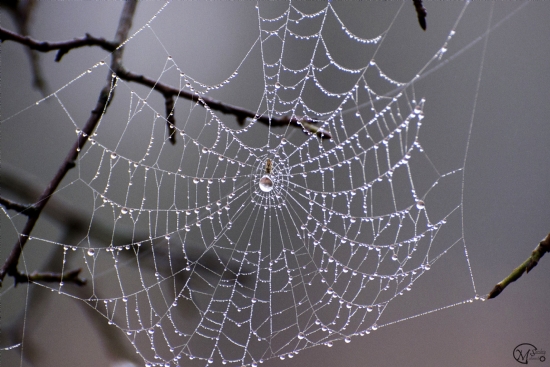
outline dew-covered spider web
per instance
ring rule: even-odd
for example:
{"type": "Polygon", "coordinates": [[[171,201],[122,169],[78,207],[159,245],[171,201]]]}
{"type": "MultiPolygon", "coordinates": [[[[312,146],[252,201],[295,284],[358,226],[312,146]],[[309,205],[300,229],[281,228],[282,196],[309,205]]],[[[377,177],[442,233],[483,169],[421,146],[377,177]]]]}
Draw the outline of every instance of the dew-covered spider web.
{"type": "MultiPolygon", "coordinates": [[[[272,358],[288,359],[306,348],[354,340],[389,324],[478,299],[463,231],[463,184],[471,121],[464,121],[452,144],[440,144],[430,129],[444,135],[450,123],[430,116],[430,92],[423,81],[449,61],[447,49],[461,52],[468,46],[452,44],[468,4],[463,4],[429,54],[409,54],[414,45],[398,45],[405,9],[420,40],[425,34],[420,32],[410,3],[402,3],[389,14],[364,13],[360,23],[347,8],[336,3],[247,3],[252,15],[246,36],[225,41],[235,43],[234,59],[205,60],[205,68],[189,67],[185,52],[165,34],[169,15],[186,8],[185,2],[164,4],[155,16],[133,27],[137,30],[125,44],[127,55],[146,55],[149,64],[142,68],[128,56],[125,68],[183,92],[170,106],[158,90],[112,75],[108,109],[79,155],[75,165],[55,195],[74,200],[87,224],[86,232],[67,239],[40,228],[33,232],[26,249],[56,247],[62,252],[61,273],[82,267],[81,277],[88,279],[84,288],[61,282],[39,284],[89,304],[132,343],[147,366],[206,365],[255,365],[272,358]],[[435,268],[447,259],[459,274],[459,286],[449,285],[442,303],[427,303],[415,298],[415,289],[426,295],[435,268]],[[225,105],[237,106],[254,114],[250,117],[226,113],[225,105]]],[[[91,62],[91,67],[46,98],[5,120],[5,124],[23,120],[29,111],[63,110],[64,123],[79,135],[90,109],[72,102],[74,88],[85,86],[93,99],[110,71],[108,57],[91,62]]],[[[470,85],[473,104],[479,85],[470,85]]],[[[195,35],[180,33],[179,37],[202,37],[200,28],[195,35]]],[[[473,121],[472,104],[465,107],[473,121]]],[[[15,225],[17,216],[5,213],[15,225]]]]}

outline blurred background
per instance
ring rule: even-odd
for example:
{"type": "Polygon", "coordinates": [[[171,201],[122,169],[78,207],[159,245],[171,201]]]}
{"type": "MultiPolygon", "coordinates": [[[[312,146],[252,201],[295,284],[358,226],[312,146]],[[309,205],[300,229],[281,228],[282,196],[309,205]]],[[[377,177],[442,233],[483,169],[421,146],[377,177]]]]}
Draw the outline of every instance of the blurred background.
{"type": "MultiPolygon", "coordinates": [[[[416,98],[426,98],[423,138],[435,164],[448,170],[460,166],[468,144],[464,196],[464,237],[478,294],[483,296],[525,259],[550,229],[549,167],[550,63],[549,2],[502,2],[472,2],[456,26],[456,34],[443,57],[451,60],[414,83],[416,98]],[[501,20],[500,26],[490,32],[484,49],[485,39],[477,39],[501,20]],[[470,137],[468,133],[472,117],[474,121],[470,137]],[[453,159],[438,151],[453,153],[453,159]]],[[[530,343],[541,349],[550,351],[550,319],[548,315],[550,258],[543,258],[538,267],[515,283],[494,300],[462,305],[380,328],[366,337],[352,339],[351,343],[338,342],[331,348],[321,346],[305,350],[290,359],[265,361],[264,366],[397,366],[515,366],[512,352],[518,344],[530,343]]],[[[37,88],[32,86],[35,75],[26,48],[13,42],[2,43],[1,107],[3,120],[31,106],[27,112],[1,123],[1,195],[23,202],[37,196],[50,181],[75,139],[74,126],[60,106],[50,101],[35,107],[33,103],[63,86],[108,55],[105,51],[92,47],[72,50],[58,63],[54,62],[55,52],[35,56],[43,80],[37,88]]],[[[80,301],[37,286],[20,285],[14,288],[8,277],[1,288],[1,349],[23,341],[21,346],[1,353],[1,362],[7,366],[87,366],[110,365],[123,360],[140,361],[120,330],[107,326],[104,318],[80,301]],[[105,335],[121,334],[108,340],[121,355],[115,355],[105,344],[105,335]]],[[[154,32],[140,32],[125,50],[123,64],[127,69],[156,79],[163,69],[168,52],[185,73],[206,84],[218,84],[234,72],[243,59],[252,64],[256,56],[245,57],[259,35],[256,1],[227,2],[179,1],[172,3],[153,23],[154,32]]],[[[331,2],[347,29],[364,37],[375,37],[390,28],[375,58],[387,76],[403,81],[411,80],[444,43],[464,7],[464,2],[426,2],[428,29],[421,31],[412,2],[331,2]]],[[[123,2],[36,2],[25,27],[36,40],[62,41],[86,34],[113,39],[123,2]]],[[[458,281],[459,286],[418,282],[410,296],[416,301],[409,314],[406,303],[399,306],[402,315],[415,315],[421,310],[428,311],[463,300],[472,295],[468,269],[455,270],[440,263],[441,276],[466,276],[458,281]]],[[[97,68],[90,79],[83,77],[59,94],[78,126],[83,125],[108,74],[97,68]]],[[[78,193],[69,193],[59,198],[56,211],[42,217],[35,234],[63,243],[70,243],[58,217],[79,209],[78,193]]],[[[252,72],[235,82],[235,87],[215,96],[220,99],[255,111],[264,85],[252,72]]],[[[19,269],[42,270],[58,267],[62,258],[48,246],[28,247],[19,269]]],[[[3,262],[16,238],[14,227],[21,229],[25,219],[17,216],[11,220],[1,217],[0,255],[3,262]]],[[[163,5],[158,2],[139,2],[131,34],[143,26],[163,5]]],[[[0,15],[1,27],[19,32],[22,21],[5,2],[0,15]]],[[[370,56],[347,54],[345,47],[333,49],[334,57],[356,67],[367,64],[370,56]]],[[[288,4],[260,2],[259,12],[266,17],[281,14],[288,4]]],[[[326,6],[320,2],[296,2],[297,7],[311,13],[326,6]]],[[[239,127],[233,116],[225,116],[228,126],[239,127]]],[[[163,104],[161,97],[152,95],[150,103],[163,104]]],[[[452,259],[464,259],[462,246],[458,252],[452,259]]],[[[148,90],[132,85],[143,96],[148,90]]],[[[338,24],[326,24],[325,32],[338,24]]],[[[533,364],[549,365],[549,360],[533,364]]],[[[244,65],[244,71],[256,68],[244,65]]]]}

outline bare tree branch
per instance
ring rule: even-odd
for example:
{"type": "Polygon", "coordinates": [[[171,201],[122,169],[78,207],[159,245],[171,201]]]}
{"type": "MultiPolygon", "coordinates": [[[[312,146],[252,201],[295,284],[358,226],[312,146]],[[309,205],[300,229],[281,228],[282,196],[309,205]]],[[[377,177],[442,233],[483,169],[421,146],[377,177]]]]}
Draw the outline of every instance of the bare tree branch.
{"type": "Polygon", "coordinates": [[[289,125],[303,129],[307,133],[313,133],[324,139],[331,139],[329,132],[316,126],[311,120],[300,117],[287,117],[289,116],[276,117],[264,115],[258,116],[253,112],[240,107],[231,105],[214,99],[202,96],[197,93],[178,89],[168,85],[161,83],[156,80],[119,68],[116,72],[117,76],[123,80],[137,83],[148,87],[159,92],[166,98],[173,96],[195,101],[207,109],[219,111],[225,114],[231,114],[237,117],[237,121],[245,121],[247,118],[254,119],[260,122],[273,127],[278,126],[285,126],[289,125]]]}
{"type": "MultiPolygon", "coordinates": [[[[17,269],[17,265],[22,252],[31,232],[39,218],[40,214],[46,205],[49,199],[68,171],[75,166],[75,161],[81,149],[87,141],[87,137],[94,131],[97,124],[105,112],[112,95],[116,80],[109,75],[107,83],[100,93],[96,106],[92,112],[81,133],[58,170],[58,172],[41,195],[35,205],[36,211],[33,216],[29,216],[25,226],[20,234],[19,238],[14,245],[10,254],[6,261],[0,270],[0,286],[2,285],[4,277],[8,275],[15,277],[17,282],[17,277],[21,275],[17,269]]],[[[115,39],[115,43],[119,44],[126,40],[131,26],[134,13],[137,5],[137,1],[127,1],[124,5],[120,19],[115,39]]],[[[120,66],[123,51],[123,47],[119,47],[113,52],[111,64],[111,70],[117,70],[120,66]]]]}
{"type": "MultiPolygon", "coordinates": [[[[17,28],[18,33],[22,35],[28,35],[28,26],[38,0],[16,1],[18,0],[0,0],[0,6],[4,7],[12,17],[14,23],[17,28]]],[[[33,77],[33,86],[39,90],[45,97],[48,93],[48,87],[40,66],[39,57],[38,52],[27,47],[25,50],[28,56],[32,71],[33,77]]]]}
{"type": "Polygon", "coordinates": [[[21,204],[8,199],[4,198],[0,196],[0,205],[4,206],[7,210],[14,210],[24,215],[29,216],[34,215],[35,210],[34,206],[21,204]]]}
{"type": "Polygon", "coordinates": [[[413,4],[417,13],[418,20],[421,27],[424,31],[425,31],[427,27],[426,20],[427,12],[422,3],[422,0],[413,0],[413,4]]]}
{"type": "Polygon", "coordinates": [[[539,244],[532,253],[531,256],[515,269],[504,279],[496,285],[488,295],[487,299],[495,298],[511,283],[515,281],[521,277],[525,273],[527,273],[533,269],[537,265],[539,260],[543,257],[545,253],[550,252],[550,232],[539,244]]]}
{"type": "MultiPolygon", "coordinates": [[[[143,233],[135,233],[131,231],[128,233],[118,233],[113,234],[111,229],[100,222],[95,223],[95,230],[88,233],[90,223],[88,218],[80,211],[61,200],[57,197],[52,197],[40,215],[45,215],[53,221],[57,222],[60,226],[76,234],[85,234],[99,242],[105,243],[126,244],[145,240],[148,236],[143,233]]],[[[39,187],[30,183],[32,180],[14,172],[9,166],[4,165],[0,179],[0,187],[4,190],[12,193],[26,202],[34,202],[43,190],[39,187]]],[[[35,210],[33,205],[18,204],[23,208],[27,208],[27,210],[35,210]]],[[[70,243],[70,239],[62,242],[65,243],[70,243]]]]}
{"type": "MultiPolygon", "coordinates": [[[[175,132],[174,127],[175,121],[173,109],[173,97],[183,98],[192,101],[196,101],[207,109],[219,111],[225,114],[233,114],[239,122],[244,122],[247,118],[254,119],[269,126],[285,126],[289,125],[300,128],[306,133],[312,133],[323,139],[331,139],[330,133],[315,126],[313,121],[296,116],[292,117],[285,116],[279,117],[262,115],[258,116],[253,112],[237,106],[233,106],[207,97],[201,96],[195,92],[183,90],[161,83],[156,80],[125,70],[121,65],[121,61],[111,67],[117,77],[123,80],[137,83],[148,87],[161,93],[165,97],[167,124],[168,122],[170,142],[175,143],[175,132]],[[308,122],[307,127],[301,122],[308,122]]],[[[108,51],[114,51],[123,40],[119,42],[109,42],[102,38],[96,38],[88,34],[84,37],[69,41],[51,42],[37,41],[0,28],[0,40],[11,40],[20,43],[38,51],[47,52],[54,50],[59,50],[55,60],[60,61],[62,56],[74,48],[89,46],[98,46],[108,51]]]]}
{"type": "Polygon", "coordinates": [[[43,282],[54,282],[58,283],[63,282],[73,283],[77,285],[82,286],[86,284],[86,280],[78,277],[82,269],[75,269],[64,273],[44,272],[34,272],[30,274],[20,273],[18,271],[16,275],[9,274],[14,277],[16,284],[20,283],[43,282]]]}
{"type": "Polygon", "coordinates": [[[54,50],[58,50],[55,61],[59,62],[63,56],[73,49],[88,46],[98,46],[107,51],[112,52],[116,50],[119,44],[117,43],[108,41],[103,38],[97,38],[87,34],[83,37],[74,39],[69,41],[54,42],[40,41],[35,40],[27,36],[23,36],[10,31],[1,27],[0,28],[0,41],[10,40],[24,45],[33,50],[36,50],[42,52],[49,52],[54,50]]]}

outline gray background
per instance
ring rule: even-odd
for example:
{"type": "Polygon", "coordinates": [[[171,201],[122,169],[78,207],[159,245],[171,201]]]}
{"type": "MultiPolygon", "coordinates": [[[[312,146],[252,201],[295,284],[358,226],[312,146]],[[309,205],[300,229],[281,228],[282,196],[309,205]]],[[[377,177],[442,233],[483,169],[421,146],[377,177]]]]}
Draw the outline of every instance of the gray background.
{"type": "MultiPolygon", "coordinates": [[[[466,168],[464,206],[465,236],[478,293],[484,294],[528,256],[540,239],[550,231],[548,186],[550,91],[549,2],[531,2],[489,35],[466,168]]],[[[292,359],[267,361],[264,365],[417,366],[515,366],[511,351],[520,343],[531,343],[544,350],[550,351],[550,318],[547,313],[550,294],[548,287],[548,259],[544,258],[534,271],[514,284],[495,300],[459,306],[382,328],[364,338],[354,338],[349,345],[339,341],[333,348],[318,347],[303,351],[292,359]]],[[[253,2],[176,2],[153,27],[180,67],[204,83],[214,83],[232,73],[257,36],[257,21],[253,2]]],[[[459,150],[456,156],[461,157],[465,145],[464,126],[470,123],[483,44],[483,40],[415,85],[417,94],[426,97],[424,132],[435,149],[459,150]],[[457,125],[457,133],[447,127],[457,125]]],[[[27,314],[25,337],[31,336],[39,354],[39,366],[98,366],[108,363],[98,340],[99,335],[78,303],[69,298],[47,293],[39,306],[27,314]]],[[[6,121],[2,126],[2,169],[16,169],[32,174],[27,179],[43,187],[52,177],[74,139],[74,129],[61,111],[40,112],[31,119],[6,121]]],[[[393,25],[377,59],[386,72],[401,80],[408,80],[440,47],[462,8],[462,3],[426,2],[428,31],[421,32],[412,4],[406,4],[393,25]]],[[[32,37],[42,40],[65,40],[88,33],[108,39],[113,38],[122,2],[46,2],[38,3],[30,29],[32,37]]],[[[6,41],[2,46],[2,117],[7,117],[40,99],[40,94],[31,88],[30,68],[22,47],[6,41]]],[[[376,35],[387,27],[401,3],[334,2],[335,8],[349,27],[361,34],[376,35]]],[[[53,63],[54,53],[39,56],[51,90],[56,90],[107,54],[93,47],[71,51],[60,63],[53,63]]],[[[449,46],[448,58],[487,30],[490,1],[470,4],[458,26],[456,40],[449,46]]],[[[123,64],[129,69],[152,75],[162,67],[163,53],[143,39],[127,50],[123,64]]],[[[70,106],[83,106],[70,112],[83,121],[93,106],[103,79],[71,87],[70,106]]],[[[7,281],[1,292],[3,330],[18,314],[16,310],[28,306],[26,285],[9,290],[7,281]]],[[[444,295],[418,285],[415,296],[425,302],[425,311],[447,304],[446,297],[456,291],[450,286],[444,295]]],[[[161,6],[160,2],[139,3],[133,29],[144,24],[161,6]]],[[[522,2],[494,2],[493,24],[512,13],[522,2]]],[[[4,259],[12,243],[8,222],[2,219],[1,255],[4,259]]],[[[229,102],[253,109],[257,103],[243,90],[242,95],[226,96],[229,102]]],[[[4,365],[19,365],[17,351],[2,352],[1,360],[4,365]]],[[[260,4],[260,10],[275,13],[286,4],[260,4]]],[[[28,254],[26,266],[32,270],[41,263],[41,259],[28,254]]],[[[3,11],[1,17],[2,27],[14,29],[10,20],[3,11]]],[[[2,332],[1,347],[11,343],[2,332]]],[[[297,3],[305,9],[320,5],[297,3]]],[[[431,158],[445,157],[432,153],[431,158]]]]}

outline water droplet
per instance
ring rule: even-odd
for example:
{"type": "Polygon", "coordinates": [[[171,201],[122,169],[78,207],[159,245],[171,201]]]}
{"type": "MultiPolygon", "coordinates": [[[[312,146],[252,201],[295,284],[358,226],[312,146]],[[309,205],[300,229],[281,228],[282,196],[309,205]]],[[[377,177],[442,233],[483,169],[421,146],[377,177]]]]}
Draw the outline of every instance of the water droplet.
{"type": "Polygon", "coordinates": [[[278,89],[281,87],[281,84],[278,82],[275,83],[275,88],[278,89]]]}
{"type": "Polygon", "coordinates": [[[421,210],[425,208],[425,204],[424,201],[420,200],[419,199],[416,203],[416,207],[420,210],[421,210]]]}
{"type": "Polygon", "coordinates": [[[347,337],[343,340],[347,343],[350,343],[351,342],[351,338],[349,337],[347,337]]]}
{"type": "Polygon", "coordinates": [[[298,339],[304,339],[304,337],[305,337],[303,332],[300,332],[298,335],[298,339]]]}
{"type": "Polygon", "coordinates": [[[93,248],[89,248],[91,249],[88,249],[87,254],[89,256],[94,256],[95,254],[95,250],[93,248]]]}
{"type": "Polygon", "coordinates": [[[124,208],[121,208],[121,214],[126,214],[128,213],[128,209],[126,207],[122,207],[124,208]]]}
{"type": "Polygon", "coordinates": [[[268,175],[264,175],[259,181],[259,185],[260,189],[264,192],[268,192],[272,191],[273,187],[273,182],[269,176],[268,175]]]}
{"type": "Polygon", "coordinates": [[[117,154],[114,152],[112,152],[110,156],[112,160],[113,159],[116,159],[117,158],[117,154]]]}
{"type": "Polygon", "coordinates": [[[214,362],[213,358],[210,358],[207,360],[208,364],[212,364],[214,362]]]}

